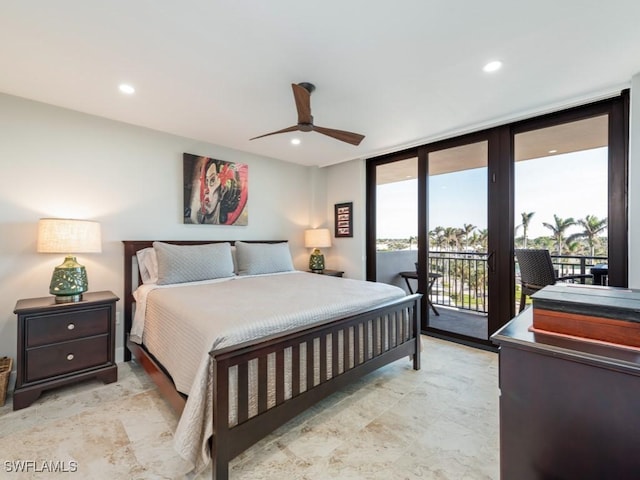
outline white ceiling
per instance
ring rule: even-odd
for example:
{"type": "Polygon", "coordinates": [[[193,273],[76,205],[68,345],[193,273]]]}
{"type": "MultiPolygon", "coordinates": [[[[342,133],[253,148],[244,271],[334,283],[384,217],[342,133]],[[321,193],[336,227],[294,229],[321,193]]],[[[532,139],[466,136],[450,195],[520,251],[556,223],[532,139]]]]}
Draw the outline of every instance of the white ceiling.
{"type": "Polygon", "coordinates": [[[19,96],[257,154],[306,165],[327,165],[357,158],[363,158],[613,94],[628,86],[632,76],[640,71],[640,0],[537,0],[533,3],[508,0],[465,1],[437,0],[327,0],[307,3],[296,0],[120,0],[98,1],[76,0],[0,0],[0,92],[19,96]],[[297,118],[290,84],[306,81],[317,85],[310,101],[316,125],[366,134],[358,148],[314,132],[276,135],[251,141],[252,137],[296,124],[297,118]],[[482,65],[498,58],[505,66],[493,75],[482,72],[482,65]],[[122,81],[136,86],[136,94],[127,98],[117,90],[122,81]],[[289,141],[297,135],[303,144],[293,147],[289,141]]]}
{"type": "MultiPolygon", "coordinates": [[[[598,116],[519,133],[514,138],[514,161],[518,162],[608,146],[608,115],[598,116]]],[[[477,142],[430,152],[428,156],[428,164],[429,176],[438,175],[478,168],[486,168],[488,160],[488,142],[484,140],[477,142]]],[[[376,167],[376,185],[409,180],[418,176],[418,157],[414,156],[405,160],[381,164],[376,167]]]]}

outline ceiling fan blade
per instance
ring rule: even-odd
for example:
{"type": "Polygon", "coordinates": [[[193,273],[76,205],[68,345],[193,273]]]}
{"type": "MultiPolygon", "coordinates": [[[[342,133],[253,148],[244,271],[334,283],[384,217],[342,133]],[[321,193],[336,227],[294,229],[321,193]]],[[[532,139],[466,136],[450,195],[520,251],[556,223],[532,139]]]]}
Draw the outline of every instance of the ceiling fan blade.
{"type": "Polygon", "coordinates": [[[366,136],[346,131],[314,126],[313,130],[317,132],[328,136],[356,146],[360,144],[365,137],[366,136]]]}
{"type": "Polygon", "coordinates": [[[293,91],[297,110],[298,114],[298,124],[313,124],[313,119],[311,115],[310,98],[310,92],[302,86],[296,84],[292,84],[293,91]]]}
{"type": "Polygon", "coordinates": [[[251,138],[250,140],[258,139],[261,138],[272,135],[277,134],[295,131],[299,130],[299,128],[296,124],[296,126],[287,127],[287,128],[272,132],[259,136],[251,138]]]}

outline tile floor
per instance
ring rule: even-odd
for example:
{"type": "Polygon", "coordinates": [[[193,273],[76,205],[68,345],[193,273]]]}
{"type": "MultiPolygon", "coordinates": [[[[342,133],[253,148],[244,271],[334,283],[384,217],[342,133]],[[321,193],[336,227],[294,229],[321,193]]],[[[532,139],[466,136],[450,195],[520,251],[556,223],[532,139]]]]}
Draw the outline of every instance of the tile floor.
{"type": "MultiPolygon", "coordinates": [[[[498,424],[498,355],[423,336],[422,370],[414,372],[408,360],[400,360],[373,373],[342,392],[335,394],[287,424],[236,458],[231,465],[231,479],[385,479],[499,479],[498,424]]],[[[92,381],[47,392],[29,408],[13,412],[10,397],[0,411],[0,478],[15,479],[75,478],[100,479],[186,479],[189,466],[172,450],[172,433],[178,421],[141,368],[135,363],[119,364],[119,382],[107,385],[92,381]],[[58,462],[70,469],[71,461],[77,462],[77,473],[12,472],[19,460],[34,460],[39,471],[46,469],[43,461],[58,462]]],[[[208,469],[198,479],[211,478],[208,469]]]]}

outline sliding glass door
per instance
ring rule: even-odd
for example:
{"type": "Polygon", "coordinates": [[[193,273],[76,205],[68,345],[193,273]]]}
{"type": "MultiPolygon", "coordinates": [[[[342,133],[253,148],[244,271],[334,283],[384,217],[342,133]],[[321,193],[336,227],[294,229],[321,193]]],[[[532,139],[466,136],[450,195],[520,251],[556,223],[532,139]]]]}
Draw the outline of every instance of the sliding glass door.
{"type": "Polygon", "coordinates": [[[407,159],[402,158],[377,166],[375,173],[376,196],[375,225],[375,239],[376,281],[393,284],[399,284],[411,292],[417,288],[417,279],[410,274],[415,271],[415,265],[417,261],[418,237],[417,164],[417,156],[411,156],[407,159]],[[405,276],[398,276],[401,272],[405,276]]]}
{"type": "MultiPolygon", "coordinates": [[[[549,250],[558,277],[593,274],[593,279],[580,279],[583,283],[608,285],[608,130],[609,116],[605,114],[565,123],[524,131],[514,136],[515,184],[515,219],[514,242],[516,248],[549,250]]],[[[516,301],[520,301],[520,282],[516,281],[516,301]]],[[[520,277],[519,265],[515,263],[516,280],[520,277]]],[[[523,306],[531,302],[525,297],[523,306]]]]}
{"type": "Polygon", "coordinates": [[[428,311],[425,328],[487,341],[488,337],[489,292],[488,243],[489,238],[488,223],[488,140],[427,152],[428,182],[427,186],[428,198],[428,259],[424,267],[427,283],[428,298],[433,305],[428,311]]]}
{"type": "Polygon", "coordinates": [[[423,294],[422,325],[424,333],[491,348],[490,335],[515,316],[518,272],[514,259],[515,247],[547,248],[559,258],[559,273],[597,273],[599,283],[625,287],[628,280],[627,198],[628,142],[628,91],[618,97],[430,144],[369,160],[367,166],[367,279],[394,284],[423,294]]]}

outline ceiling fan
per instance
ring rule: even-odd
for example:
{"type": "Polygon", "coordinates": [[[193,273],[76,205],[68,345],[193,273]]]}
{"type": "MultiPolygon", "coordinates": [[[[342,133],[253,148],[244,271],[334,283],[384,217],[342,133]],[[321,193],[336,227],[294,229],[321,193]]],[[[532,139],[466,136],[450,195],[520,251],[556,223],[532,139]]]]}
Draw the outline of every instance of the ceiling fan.
{"type": "Polygon", "coordinates": [[[305,82],[292,85],[298,116],[298,124],[293,126],[252,138],[250,140],[261,138],[272,135],[277,134],[295,131],[309,132],[314,131],[353,145],[358,145],[366,136],[355,133],[317,126],[313,125],[313,116],[311,115],[310,98],[311,94],[315,89],[315,85],[305,82]]]}

